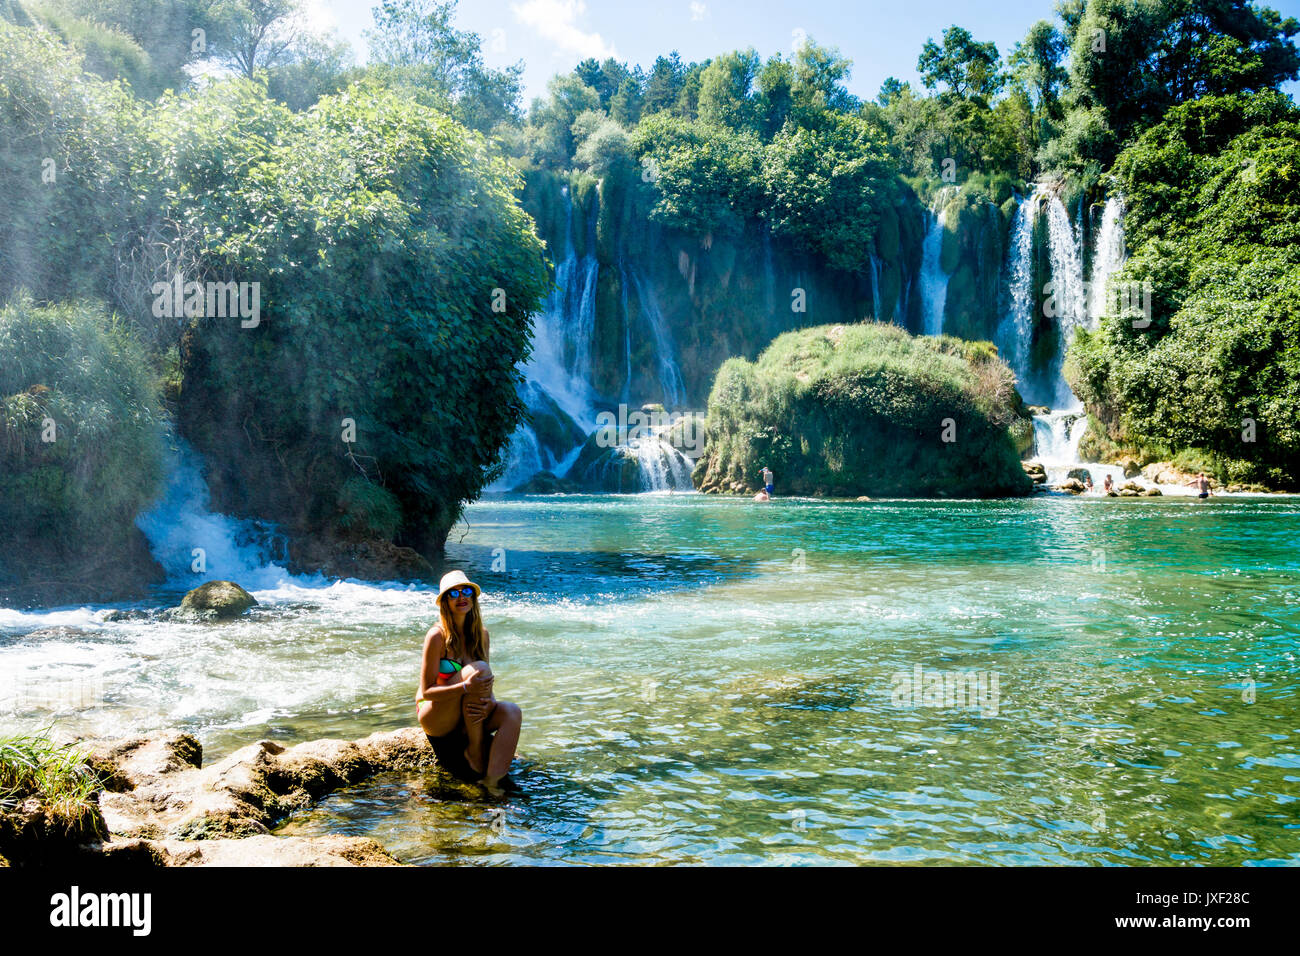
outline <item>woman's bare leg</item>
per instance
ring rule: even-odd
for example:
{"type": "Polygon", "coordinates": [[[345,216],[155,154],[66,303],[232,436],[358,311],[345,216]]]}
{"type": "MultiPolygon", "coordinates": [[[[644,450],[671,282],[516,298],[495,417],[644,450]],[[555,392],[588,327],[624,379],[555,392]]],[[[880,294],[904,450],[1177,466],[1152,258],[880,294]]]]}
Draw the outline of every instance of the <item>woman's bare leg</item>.
{"type": "Polygon", "coordinates": [[[485,723],[486,730],[495,732],[491,738],[486,770],[483,783],[490,788],[496,788],[508,771],[516,751],[521,728],[522,718],[520,707],[512,702],[498,702],[485,723]]]}
{"type": "MultiPolygon", "coordinates": [[[[468,741],[465,753],[466,762],[475,773],[484,774],[488,753],[489,734],[487,723],[495,709],[496,703],[489,692],[485,700],[487,708],[484,714],[475,716],[470,713],[467,706],[472,701],[477,701],[484,698],[467,690],[463,698],[463,710],[468,741]]],[[[492,677],[490,668],[485,662],[477,661],[464,667],[461,673],[466,684],[477,675],[485,674],[488,678],[492,677]]]]}

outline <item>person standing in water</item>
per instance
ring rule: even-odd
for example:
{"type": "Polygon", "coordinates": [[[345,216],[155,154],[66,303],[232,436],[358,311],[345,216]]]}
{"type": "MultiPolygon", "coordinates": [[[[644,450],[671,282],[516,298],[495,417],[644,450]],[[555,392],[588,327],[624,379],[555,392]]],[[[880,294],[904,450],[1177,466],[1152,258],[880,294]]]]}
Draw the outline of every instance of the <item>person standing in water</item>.
{"type": "Polygon", "coordinates": [[[1198,493],[1198,498],[1205,499],[1211,495],[1210,486],[1210,482],[1205,473],[1203,472],[1185,483],[1194,488],[1198,493]]]}
{"type": "Polygon", "coordinates": [[[492,695],[493,676],[489,663],[489,632],[482,626],[478,604],[480,589],[460,571],[450,571],[441,578],[438,598],[439,620],[425,635],[419,686],[416,697],[416,716],[441,764],[460,778],[480,780],[490,789],[498,788],[514,757],[521,728],[521,709],[514,703],[496,700],[492,695]]]}
{"type": "Polygon", "coordinates": [[[762,476],[764,484],[764,490],[769,497],[774,496],[774,476],[772,471],[765,465],[762,469],[762,476]]]}

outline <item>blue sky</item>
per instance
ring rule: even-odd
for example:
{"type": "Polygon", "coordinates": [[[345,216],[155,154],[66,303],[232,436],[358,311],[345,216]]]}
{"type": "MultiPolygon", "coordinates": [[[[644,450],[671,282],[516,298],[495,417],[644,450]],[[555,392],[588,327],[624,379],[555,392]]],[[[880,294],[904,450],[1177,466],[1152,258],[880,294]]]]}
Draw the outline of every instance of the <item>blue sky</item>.
{"type": "MultiPolygon", "coordinates": [[[[825,45],[836,46],[854,63],[850,91],[864,98],[873,98],[888,75],[918,84],[916,61],[923,43],[953,23],[966,27],[980,41],[993,40],[1004,57],[1037,18],[1054,19],[1054,0],[1006,0],[978,5],[947,0],[670,0],[632,3],[613,0],[459,0],[456,26],[481,35],[486,63],[497,67],[524,60],[525,104],[545,92],[546,81],[555,73],[566,72],[586,56],[608,57],[649,67],[656,56],[677,49],[686,62],[753,45],[765,58],[778,51],[788,54],[803,35],[825,45]]],[[[373,0],[307,0],[313,23],[333,30],[350,42],[362,62],[367,54],[362,32],[372,25],[373,0]]],[[[1277,0],[1267,4],[1285,15],[1300,17],[1300,0],[1277,0]]],[[[1288,84],[1294,97],[1300,85],[1288,84]]]]}

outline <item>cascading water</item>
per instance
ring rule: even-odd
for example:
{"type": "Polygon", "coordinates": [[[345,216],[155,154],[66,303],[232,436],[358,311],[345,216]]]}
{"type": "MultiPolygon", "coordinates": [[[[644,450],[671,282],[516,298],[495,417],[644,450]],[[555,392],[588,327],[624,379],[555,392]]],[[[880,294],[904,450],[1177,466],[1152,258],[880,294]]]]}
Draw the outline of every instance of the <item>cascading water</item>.
{"type": "Polygon", "coordinates": [[[1036,193],[1031,199],[1019,201],[1012,221],[1007,264],[1009,301],[1009,309],[999,326],[998,335],[999,348],[1016,374],[1026,401],[1034,401],[1023,392],[1030,379],[1029,359],[1031,338],[1033,333],[1033,312],[1035,301],[1032,285],[1033,277],[1033,235],[1039,201],[1036,193]]]}
{"type": "Polygon", "coordinates": [[[666,491],[694,491],[691,478],[692,464],[686,456],[663,437],[660,430],[653,430],[650,434],[631,440],[627,447],[638,463],[642,490],[647,492],[666,491]]]}
{"type": "Polygon", "coordinates": [[[285,568],[284,542],[277,539],[273,528],[263,523],[242,520],[209,511],[209,490],[201,472],[199,456],[181,439],[174,437],[166,454],[167,477],[164,495],[150,510],[139,515],[135,522],[149,542],[151,552],[167,574],[169,584],[189,588],[209,580],[235,580],[249,590],[274,589],[293,577],[285,568]]]}
{"type": "Polygon", "coordinates": [[[940,190],[936,198],[929,227],[923,243],[921,285],[923,309],[924,331],[928,336],[942,334],[949,277],[942,267],[942,245],[946,222],[946,207],[956,187],[947,186],[940,190]]]}
{"type": "Polygon", "coordinates": [[[1052,277],[1052,303],[1059,336],[1058,349],[1050,372],[1056,384],[1056,393],[1053,407],[1066,410],[1078,410],[1082,406],[1061,375],[1065,355],[1075,330],[1086,323],[1086,310],[1082,260],[1068,213],[1059,198],[1053,196],[1047,203],[1048,225],[1048,243],[1052,277]]]}
{"type": "Polygon", "coordinates": [[[1123,223],[1124,204],[1121,196],[1115,195],[1108,198],[1105,205],[1094,251],[1092,277],[1088,307],[1089,326],[1095,328],[1100,316],[1105,311],[1107,282],[1123,265],[1126,258],[1123,223]]]}
{"type": "Polygon", "coordinates": [[[685,387],[675,356],[675,348],[667,322],[660,309],[652,287],[649,283],[643,281],[635,269],[628,272],[636,291],[642,314],[649,325],[658,361],[660,384],[664,394],[663,403],[670,407],[680,406],[685,397],[685,387]]]}
{"type": "Polygon", "coordinates": [[[1125,483],[1124,470],[1118,466],[1079,462],[1079,447],[1088,426],[1087,416],[1077,411],[1059,411],[1033,416],[1034,434],[1034,459],[1043,465],[1048,477],[1048,484],[1053,485],[1064,481],[1071,470],[1085,469],[1094,481],[1094,491],[1100,491],[1108,474],[1117,489],[1125,483]]]}
{"type": "Polygon", "coordinates": [[[873,252],[869,259],[869,266],[872,289],[873,309],[872,317],[877,320],[881,319],[880,277],[881,267],[879,258],[873,252]]]}

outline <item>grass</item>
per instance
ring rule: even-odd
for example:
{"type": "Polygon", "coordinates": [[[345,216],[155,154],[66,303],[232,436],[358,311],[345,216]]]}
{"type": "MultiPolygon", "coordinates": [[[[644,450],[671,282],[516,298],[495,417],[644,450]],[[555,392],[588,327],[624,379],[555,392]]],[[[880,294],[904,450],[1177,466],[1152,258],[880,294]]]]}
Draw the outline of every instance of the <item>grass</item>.
{"type": "Polygon", "coordinates": [[[99,816],[96,795],[102,786],[99,776],[89,762],[85,753],[74,747],[59,744],[39,735],[0,736],[0,810],[13,809],[25,799],[35,797],[48,809],[52,817],[62,823],[70,833],[99,829],[99,816]]]}

